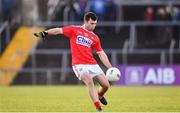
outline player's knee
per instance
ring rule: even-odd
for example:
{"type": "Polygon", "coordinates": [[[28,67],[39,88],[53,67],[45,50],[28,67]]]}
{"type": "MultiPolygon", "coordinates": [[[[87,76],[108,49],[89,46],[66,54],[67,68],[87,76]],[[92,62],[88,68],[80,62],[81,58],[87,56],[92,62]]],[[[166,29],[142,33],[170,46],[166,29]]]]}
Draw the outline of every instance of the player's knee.
{"type": "Polygon", "coordinates": [[[93,79],[89,76],[83,76],[82,79],[86,85],[90,86],[94,84],[93,79]]]}
{"type": "Polygon", "coordinates": [[[88,80],[87,83],[88,86],[92,86],[94,84],[92,80],[88,80]]]}
{"type": "Polygon", "coordinates": [[[108,90],[110,86],[110,84],[108,83],[103,85],[103,89],[108,90]]]}
{"type": "Polygon", "coordinates": [[[85,84],[88,86],[93,86],[93,84],[94,84],[92,79],[86,79],[85,84]]]}

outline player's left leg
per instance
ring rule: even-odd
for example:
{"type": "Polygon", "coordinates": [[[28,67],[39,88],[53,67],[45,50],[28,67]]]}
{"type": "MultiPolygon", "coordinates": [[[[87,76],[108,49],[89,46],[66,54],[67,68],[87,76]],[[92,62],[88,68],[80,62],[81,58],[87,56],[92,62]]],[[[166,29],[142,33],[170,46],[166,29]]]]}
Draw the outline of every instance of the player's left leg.
{"type": "Polygon", "coordinates": [[[104,96],[104,95],[107,91],[110,86],[109,82],[105,76],[105,74],[101,74],[94,77],[94,78],[100,85],[100,87],[98,91],[99,100],[100,100],[102,104],[107,105],[107,102],[104,96]]]}
{"type": "Polygon", "coordinates": [[[93,76],[90,75],[88,70],[89,68],[89,66],[87,65],[75,65],[74,67],[73,65],[73,70],[78,78],[78,79],[83,81],[87,87],[88,89],[89,94],[95,106],[98,111],[102,111],[102,110],[98,97],[98,95],[95,89],[94,85],[93,76]]]}

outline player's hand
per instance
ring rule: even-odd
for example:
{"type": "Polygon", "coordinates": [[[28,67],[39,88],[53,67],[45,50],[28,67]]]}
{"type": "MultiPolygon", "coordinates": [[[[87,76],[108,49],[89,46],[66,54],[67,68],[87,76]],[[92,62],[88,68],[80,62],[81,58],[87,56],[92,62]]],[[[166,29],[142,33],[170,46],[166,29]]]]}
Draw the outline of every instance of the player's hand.
{"type": "Polygon", "coordinates": [[[44,31],[41,32],[35,33],[34,32],[34,36],[44,39],[46,39],[46,38],[48,34],[48,32],[44,31]]]}

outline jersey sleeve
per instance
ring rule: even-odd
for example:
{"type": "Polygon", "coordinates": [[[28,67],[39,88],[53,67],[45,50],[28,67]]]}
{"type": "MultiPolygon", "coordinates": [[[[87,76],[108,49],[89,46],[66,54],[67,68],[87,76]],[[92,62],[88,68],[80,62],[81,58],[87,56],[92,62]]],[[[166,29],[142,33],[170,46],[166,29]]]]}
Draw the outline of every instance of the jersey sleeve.
{"type": "Polygon", "coordinates": [[[94,45],[94,50],[97,52],[103,51],[102,46],[101,48],[101,44],[99,38],[97,38],[97,40],[94,45]]]}
{"type": "Polygon", "coordinates": [[[73,27],[71,26],[66,26],[62,28],[63,32],[63,33],[65,36],[70,38],[72,36],[73,32],[73,27]]]}

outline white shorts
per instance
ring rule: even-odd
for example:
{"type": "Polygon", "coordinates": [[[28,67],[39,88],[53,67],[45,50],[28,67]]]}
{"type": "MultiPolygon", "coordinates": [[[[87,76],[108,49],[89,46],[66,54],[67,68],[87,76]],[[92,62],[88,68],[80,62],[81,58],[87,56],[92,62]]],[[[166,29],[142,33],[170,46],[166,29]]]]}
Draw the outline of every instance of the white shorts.
{"type": "Polygon", "coordinates": [[[80,81],[81,79],[81,77],[85,75],[86,75],[86,73],[93,78],[94,77],[101,74],[105,74],[104,73],[101,68],[100,68],[98,64],[90,65],[83,64],[80,64],[72,66],[74,72],[80,81]]]}

